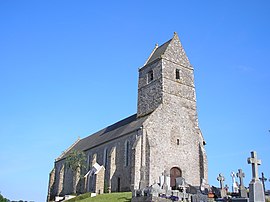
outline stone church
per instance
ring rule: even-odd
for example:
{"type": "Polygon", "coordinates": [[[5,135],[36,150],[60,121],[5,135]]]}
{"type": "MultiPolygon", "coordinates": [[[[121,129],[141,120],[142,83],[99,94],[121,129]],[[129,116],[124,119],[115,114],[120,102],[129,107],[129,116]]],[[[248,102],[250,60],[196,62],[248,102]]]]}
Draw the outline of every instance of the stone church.
{"type": "Polygon", "coordinates": [[[139,69],[137,113],[115,123],[87,137],[78,140],[59,157],[55,161],[54,167],[50,174],[48,196],[48,200],[52,200],[56,196],[62,196],[67,194],[71,194],[74,190],[74,185],[77,193],[81,193],[93,191],[91,187],[92,183],[87,173],[97,165],[99,169],[103,168],[102,176],[98,175],[101,180],[102,188],[99,192],[103,192],[103,188],[113,192],[119,192],[128,191],[149,186],[158,181],[159,177],[164,172],[168,173],[170,177],[170,185],[173,190],[175,187],[175,179],[178,177],[184,177],[186,182],[194,186],[199,186],[202,178],[207,180],[207,176],[208,170],[204,139],[199,127],[196,106],[196,100],[194,80],[194,70],[176,33],[175,32],[173,38],[160,46],[156,46],[143,66],[139,69]],[[87,157],[87,168],[80,171],[84,177],[73,182],[73,172],[69,169],[65,168],[65,159],[71,150],[76,150],[83,151],[87,157]]]}

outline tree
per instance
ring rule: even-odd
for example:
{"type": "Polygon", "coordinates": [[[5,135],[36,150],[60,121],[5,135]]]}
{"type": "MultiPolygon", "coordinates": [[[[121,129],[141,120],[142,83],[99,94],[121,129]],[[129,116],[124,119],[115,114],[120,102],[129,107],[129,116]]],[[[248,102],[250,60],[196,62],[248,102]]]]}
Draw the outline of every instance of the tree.
{"type": "Polygon", "coordinates": [[[66,168],[70,168],[72,170],[73,174],[73,193],[76,194],[77,192],[77,185],[79,180],[81,176],[80,173],[81,170],[86,168],[86,156],[84,152],[83,151],[73,150],[68,154],[67,158],[66,156],[65,164],[66,168]]]}
{"type": "Polygon", "coordinates": [[[9,202],[9,200],[5,198],[1,195],[1,192],[0,195],[0,202],[9,202]]]}

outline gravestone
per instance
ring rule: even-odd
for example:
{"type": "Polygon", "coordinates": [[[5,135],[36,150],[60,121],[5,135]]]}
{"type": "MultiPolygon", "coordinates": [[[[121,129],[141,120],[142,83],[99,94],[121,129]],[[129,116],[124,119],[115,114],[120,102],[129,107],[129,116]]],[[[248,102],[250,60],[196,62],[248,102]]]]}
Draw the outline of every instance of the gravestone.
{"type": "Polygon", "coordinates": [[[235,178],[236,178],[236,174],[233,172],[231,172],[232,182],[232,192],[234,193],[238,193],[238,188],[235,178]]]}
{"type": "Polygon", "coordinates": [[[223,175],[220,173],[218,177],[217,178],[217,179],[220,183],[220,197],[223,198],[227,195],[226,192],[226,191],[224,187],[224,183],[225,179],[223,175]]]}
{"type": "Polygon", "coordinates": [[[244,185],[244,181],[243,180],[245,176],[245,173],[242,172],[242,169],[238,169],[238,173],[236,174],[239,179],[240,183],[239,188],[239,194],[240,198],[247,198],[247,191],[244,185]]]}
{"type": "Polygon", "coordinates": [[[165,190],[167,192],[169,190],[171,190],[170,183],[170,175],[168,174],[167,173],[165,169],[164,171],[160,177],[159,178],[161,188],[165,190]]]}
{"type": "Polygon", "coordinates": [[[200,189],[201,193],[206,194],[210,193],[209,192],[210,187],[209,184],[208,185],[206,181],[203,177],[201,180],[200,189]]]}
{"type": "Polygon", "coordinates": [[[208,202],[208,195],[200,193],[200,190],[198,193],[191,196],[191,202],[208,202]]]}
{"type": "Polygon", "coordinates": [[[176,186],[182,193],[182,200],[185,201],[186,201],[186,200],[188,197],[187,192],[187,188],[189,188],[189,185],[186,183],[184,178],[183,177],[180,177],[176,178],[176,186]]]}
{"type": "Polygon", "coordinates": [[[180,188],[180,186],[186,185],[185,179],[182,177],[178,177],[174,180],[176,180],[176,188],[180,188]]]}
{"type": "Polygon", "coordinates": [[[264,195],[265,193],[265,181],[267,181],[267,178],[264,177],[264,173],[263,172],[261,173],[262,177],[258,179],[262,180],[261,181],[263,185],[264,195]]]}
{"type": "Polygon", "coordinates": [[[161,190],[160,186],[156,183],[154,183],[150,188],[150,195],[155,196],[153,197],[158,197],[161,192],[161,190]]]}
{"type": "Polygon", "coordinates": [[[258,175],[258,165],[261,165],[261,159],[260,161],[257,157],[256,151],[252,151],[251,153],[251,157],[250,157],[246,160],[249,162],[247,163],[252,165],[252,179],[249,185],[249,198],[250,202],[265,202],[265,196],[264,194],[262,182],[259,180],[258,175]]]}
{"type": "Polygon", "coordinates": [[[224,188],[226,191],[227,194],[229,191],[229,186],[226,184],[224,188]]]}
{"type": "Polygon", "coordinates": [[[164,171],[164,176],[163,174],[164,177],[163,184],[160,185],[163,187],[160,187],[166,191],[164,192],[167,192],[169,188],[168,184],[167,183],[167,173],[165,169],[164,171]]]}

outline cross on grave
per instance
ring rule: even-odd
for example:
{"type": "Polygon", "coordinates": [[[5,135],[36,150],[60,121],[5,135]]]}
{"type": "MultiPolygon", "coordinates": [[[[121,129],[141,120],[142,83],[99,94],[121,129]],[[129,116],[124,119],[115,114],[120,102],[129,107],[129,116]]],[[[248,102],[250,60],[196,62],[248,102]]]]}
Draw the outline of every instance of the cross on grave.
{"type": "Polygon", "coordinates": [[[236,183],[235,176],[236,178],[236,174],[233,172],[231,172],[232,182],[232,192],[235,193],[238,191],[238,187],[236,183]]]}
{"type": "Polygon", "coordinates": [[[258,175],[258,165],[262,164],[261,163],[261,160],[258,159],[255,151],[252,151],[251,153],[251,157],[250,157],[247,159],[249,164],[252,164],[252,179],[249,185],[249,201],[252,202],[265,202],[265,196],[262,182],[259,180],[258,175]]]}
{"type": "Polygon", "coordinates": [[[264,177],[264,173],[263,172],[261,173],[262,177],[260,178],[258,178],[262,181],[264,192],[265,194],[265,181],[267,181],[267,178],[264,177]]]}
{"type": "Polygon", "coordinates": [[[224,184],[223,183],[225,180],[224,176],[220,173],[218,177],[217,178],[217,179],[220,183],[220,188],[223,189],[224,189],[224,184]]]}
{"type": "Polygon", "coordinates": [[[240,187],[243,186],[244,186],[243,179],[245,177],[245,173],[242,172],[242,169],[238,169],[238,173],[235,175],[239,178],[240,182],[240,187]]]}
{"type": "Polygon", "coordinates": [[[254,181],[258,181],[259,180],[258,175],[258,165],[261,165],[261,160],[259,159],[257,159],[257,155],[256,151],[252,151],[251,153],[251,157],[250,157],[247,159],[248,163],[248,164],[252,164],[252,177],[254,181]]]}
{"type": "Polygon", "coordinates": [[[168,175],[165,169],[164,171],[164,182],[162,186],[162,188],[166,191],[168,191],[167,178],[168,175]]]}
{"type": "Polygon", "coordinates": [[[242,169],[238,169],[238,173],[235,175],[239,178],[240,182],[239,189],[239,193],[241,198],[247,198],[247,192],[245,187],[244,184],[243,178],[245,177],[245,173],[242,172],[242,169]]]}

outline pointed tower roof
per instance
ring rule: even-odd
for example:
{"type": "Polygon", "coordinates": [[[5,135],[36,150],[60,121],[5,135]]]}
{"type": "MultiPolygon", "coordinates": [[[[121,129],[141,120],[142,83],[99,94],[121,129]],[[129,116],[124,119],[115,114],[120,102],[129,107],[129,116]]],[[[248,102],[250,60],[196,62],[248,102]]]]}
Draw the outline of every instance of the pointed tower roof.
{"type": "Polygon", "coordinates": [[[150,55],[148,59],[145,64],[145,65],[150,63],[159,58],[163,55],[172,39],[170,39],[170,40],[163,44],[164,45],[158,46],[158,45],[157,43],[154,49],[150,55]]]}
{"type": "Polygon", "coordinates": [[[156,45],[156,46],[145,63],[144,66],[149,64],[158,59],[165,58],[172,60],[173,62],[181,64],[187,67],[191,67],[191,65],[187,56],[183,48],[178,36],[176,32],[174,32],[174,37],[160,46],[156,45]]]}

